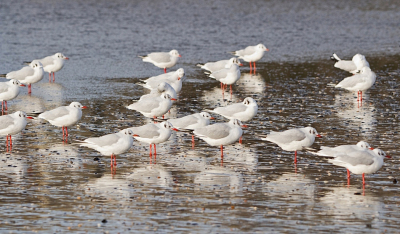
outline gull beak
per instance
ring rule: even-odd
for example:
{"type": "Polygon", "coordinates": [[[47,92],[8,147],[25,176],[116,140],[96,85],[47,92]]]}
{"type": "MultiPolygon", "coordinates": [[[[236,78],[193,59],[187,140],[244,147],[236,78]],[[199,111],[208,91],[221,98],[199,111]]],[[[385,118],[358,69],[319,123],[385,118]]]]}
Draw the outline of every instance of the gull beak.
{"type": "Polygon", "coordinates": [[[319,134],[315,136],[317,136],[317,137],[321,138],[323,137],[319,134]]]}
{"type": "Polygon", "coordinates": [[[384,156],[387,158],[391,158],[391,156],[389,155],[384,156]]]}
{"type": "Polygon", "coordinates": [[[177,56],[182,57],[180,54],[177,56]]]}
{"type": "Polygon", "coordinates": [[[135,137],[139,137],[139,135],[135,134],[131,136],[135,137]]]}
{"type": "Polygon", "coordinates": [[[374,150],[374,148],[372,147],[368,148],[371,150],[374,150]]]}
{"type": "Polygon", "coordinates": [[[240,62],[239,66],[243,66],[242,62],[241,64],[240,62]]]}
{"type": "Polygon", "coordinates": [[[69,60],[69,58],[67,57],[65,57],[65,60],[69,60]]]}
{"type": "Polygon", "coordinates": [[[247,125],[242,125],[241,127],[245,128],[249,127],[247,125]]]}
{"type": "Polygon", "coordinates": [[[89,107],[85,106],[80,107],[83,109],[87,109],[89,107]]]}
{"type": "Polygon", "coordinates": [[[178,80],[182,79],[180,78],[182,77],[178,77],[178,80]]]}
{"type": "Polygon", "coordinates": [[[212,120],[216,118],[212,117],[210,119],[212,120]]]}
{"type": "Polygon", "coordinates": [[[33,119],[33,117],[29,116],[25,117],[28,119],[33,119]]]}
{"type": "Polygon", "coordinates": [[[268,47],[267,49],[266,47],[266,51],[269,51],[268,47]]]}
{"type": "Polygon", "coordinates": [[[172,101],[176,101],[178,99],[172,98],[171,99],[172,101]]]}
{"type": "Polygon", "coordinates": [[[19,85],[22,87],[26,87],[26,85],[22,84],[19,85]]]}
{"type": "Polygon", "coordinates": [[[176,131],[180,131],[176,128],[172,128],[172,130],[176,131]]]}

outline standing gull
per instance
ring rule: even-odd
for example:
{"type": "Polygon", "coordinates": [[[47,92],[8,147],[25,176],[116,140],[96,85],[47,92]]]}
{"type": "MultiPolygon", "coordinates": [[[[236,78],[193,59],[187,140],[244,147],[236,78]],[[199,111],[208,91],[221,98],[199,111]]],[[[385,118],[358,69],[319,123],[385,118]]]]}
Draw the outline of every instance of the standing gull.
{"type": "Polygon", "coordinates": [[[271,131],[265,138],[261,138],[261,140],[268,141],[272,142],[276,144],[281,148],[286,151],[295,151],[294,163],[297,164],[297,151],[310,146],[314,143],[316,137],[322,137],[317,132],[315,128],[311,127],[306,127],[304,128],[299,128],[291,129],[281,132],[277,132],[271,131]]]}
{"type": "Polygon", "coordinates": [[[221,88],[223,93],[224,93],[225,85],[230,85],[230,93],[232,96],[232,84],[234,84],[239,79],[241,75],[239,67],[235,64],[231,64],[229,68],[225,68],[221,70],[214,72],[209,75],[209,77],[216,79],[216,80],[221,82],[221,88]]]}
{"type": "Polygon", "coordinates": [[[238,58],[234,57],[228,60],[222,60],[214,62],[210,62],[203,64],[197,64],[200,68],[206,70],[210,72],[215,72],[223,69],[228,67],[229,68],[231,64],[237,64],[238,66],[242,66],[238,58]]]}
{"type": "Polygon", "coordinates": [[[170,110],[172,103],[171,101],[175,101],[177,99],[171,98],[170,94],[163,93],[158,97],[141,99],[138,101],[126,107],[129,109],[137,111],[144,115],[145,117],[152,118],[156,118],[162,116],[168,112],[170,110]]]}
{"type": "Polygon", "coordinates": [[[177,50],[172,50],[169,52],[156,52],[143,56],[138,56],[145,62],[149,62],[160,68],[164,68],[164,73],[166,73],[166,69],[174,66],[177,62],[180,56],[181,57],[182,57],[178,52],[177,50]]]}
{"type": "Polygon", "coordinates": [[[43,66],[40,61],[36,60],[33,60],[29,65],[24,67],[17,71],[14,71],[7,73],[5,77],[8,79],[14,79],[19,81],[23,84],[27,84],[28,86],[28,93],[31,93],[31,84],[37,83],[38,82],[43,79],[44,75],[44,71],[43,66]]]}
{"type": "Polygon", "coordinates": [[[238,58],[250,63],[250,71],[252,70],[252,66],[251,63],[254,62],[254,74],[256,70],[256,64],[255,62],[259,60],[263,57],[265,51],[269,51],[269,50],[266,46],[262,44],[259,44],[255,46],[249,46],[244,49],[236,51],[231,52],[233,55],[238,56],[240,56],[238,58]]]}
{"type": "Polygon", "coordinates": [[[46,111],[41,114],[37,117],[44,119],[48,121],[53,125],[55,126],[62,127],[63,137],[63,141],[65,136],[65,141],[69,140],[68,139],[68,127],[73,125],[75,124],[81,119],[82,115],[82,109],[86,109],[87,107],[82,105],[78,102],[73,102],[68,106],[64,106],[58,107],[52,110],[46,111]]]}
{"type": "Polygon", "coordinates": [[[8,148],[11,152],[12,148],[12,135],[16,134],[20,132],[24,129],[25,129],[27,123],[26,119],[32,119],[32,117],[28,117],[25,112],[19,111],[17,111],[12,114],[8,115],[0,116],[0,136],[2,136],[6,135],[7,139],[6,141],[7,149],[8,152],[8,148]]]}
{"type": "Polygon", "coordinates": [[[43,69],[44,71],[49,73],[49,82],[51,82],[51,72],[53,75],[53,83],[55,80],[55,72],[57,72],[63,68],[65,61],[70,59],[61,53],[56,53],[56,54],[49,56],[46,57],[38,60],[43,65],[43,69]]]}
{"type": "Polygon", "coordinates": [[[22,84],[17,80],[11,79],[13,80],[11,80],[7,82],[1,82],[0,85],[0,100],[2,103],[2,112],[3,114],[4,110],[8,110],[7,101],[10,100],[11,100],[18,96],[18,95],[20,91],[19,86],[24,86],[22,87],[26,86],[22,84]]]}
{"type": "Polygon", "coordinates": [[[180,92],[182,87],[182,77],[183,77],[185,73],[183,68],[181,68],[176,71],[172,72],[170,72],[156,76],[154,76],[140,82],[144,82],[142,83],[136,83],[148,89],[155,89],[160,83],[165,82],[172,86],[177,94],[178,93],[180,92]]]}

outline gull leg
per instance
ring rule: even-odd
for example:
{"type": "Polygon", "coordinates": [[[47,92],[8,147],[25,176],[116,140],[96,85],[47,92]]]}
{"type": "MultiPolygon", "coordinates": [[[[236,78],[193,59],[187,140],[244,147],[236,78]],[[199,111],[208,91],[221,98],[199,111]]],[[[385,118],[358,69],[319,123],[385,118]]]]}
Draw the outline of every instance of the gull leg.
{"type": "Polygon", "coordinates": [[[255,75],[256,71],[256,62],[253,62],[253,72],[255,75]]]}
{"type": "Polygon", "coordinates": [[[365,182],[365,177],[364,172],[362,175],[363,185],[364,187],[366,183],[365,182]]]}
{"type": "Polygon", "coordinates": [[[295,151],[295,154],[294,163],[297,164],[297,151],[295,151]]]}
{"type": "Polygon", "coordinates": [[[239,143],[242,144],[242,135],[239,139],[239,143]]]}
{"type": "Polygon", "coordinates": [[[157,145],[153,144],[154,148],[154,154],[156,157],[156,146],[157,145]]]}
{"type": "Polygon", "coordinates": [[[167,73],[167,71],[165,67],[164,69],[164,73],[167,73]]]}
{"type": "Polygon", "coordinates": [[[28,93],[31,94],[31,84],[29,84],[28,87],[28,93]]]}
{"type": "Polygon", "coordinates": [[[5,102],[5,109],[7,112],[8,108],[8,104],[6,100],[5,102]]]}
{"type": "Polygon", "coordinates": [[[150,144],[150,154],[149,155],[151,159],[152,156],[152,144],[150,144]]]}
{"type": "Polygon", "coordinates": [[[192,135],[192,149],[194,149],[195,143],[194,139],[194,135],[192,135]]]}
{"type": "Polygon", "coordinates": [[[51,83],[51,72],[49,72],[49,83],[51,83]]]}
{"type": "Polygon", "coordinates": [[[55,72],[53,72],[53,82],[55,82],[55,72]]]}
{"type": "Polygon", "coordinates": [[[347,168],[347,178],[350,179],[350,172],[347,168]]]}

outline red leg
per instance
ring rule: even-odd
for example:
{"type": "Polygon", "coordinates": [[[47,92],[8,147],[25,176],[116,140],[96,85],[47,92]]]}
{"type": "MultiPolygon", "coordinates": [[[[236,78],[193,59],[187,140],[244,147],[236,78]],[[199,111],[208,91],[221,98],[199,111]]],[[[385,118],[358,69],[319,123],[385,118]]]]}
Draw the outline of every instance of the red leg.
{"type": "Polygon", "coordinates": [[[69,128],[65,127],[66,131],[66,137],[68,137],[68,129],[69,128]]]}
{"type": "Polygon", "coordinates": [[[150,144],[150,153],[149,155],[151,158],[152,154],[152,144],[150,144]]]}
{"type": "Polygon", "coordinates": [[[363,185],[365,185],[365,181],[364,172],[362,175],[363,185]]]}
{"type": "Polygon", "coordinates": [[[360,102],[362,102],[362,91],[360,91],[360,102]]]}
{"type": "Polygon", "coordinates": [[[294,163],[297,164],[297,151],[295,151],[295,154],[294,163]]]}
{"type": "Polygon", "coordinates": [[[221,158],[223,158],[223,145],[220,146],[221,152],[221,158]]]}
{"type": "Polygon", "coordinates": [[[239,139],[239,143],[242,144],[242,135],[239,139]]]}
{"type": "Polygon", "coordinates": [[[194,135],[192,135],[192,148],[194,148],[195,144],[194,135]]]}
{"type": "Polygon", "coordinates": [[[64,126],[62,126],[62,132],[63,140],[64,142],[65,133],[64,126]]]}
{"type": "Polygon", "coordinates": [[[9,102],[5,101],[5,109],[7,112],[8,108],[8,103],[9,102]]]}
{"type": "Polygon", "coordinates": [[[253,68],[254,72],[253,72],[255,75],[256,71],[256,64],[257,63],[253,62],[253,68]]]}
{"type": "Polygon", "coordinates": [[[29,84],[28,87],[28,92],[30,95],[31,91],[31,84],[29,84]]]}
{"type": "Polygon", "coordinates": [[[230,92],[232,98],[232,85],[230,85],[230,92]]]}
{"type": "Polygon", "coordinates": [[[49,83],[51,83],[51,72],[49,72],[49,83]]]}
{"type": "Polygon", "coordinates": [[[156,145],[154,144],[153,143],[154,147],[154,155],[156,155],[156,145]]]}
{"type": "Polygon", "coordinates": [[[12,147],[12,137],[13,136],[9,135],[9,139],[10,151],[12,147]]]}
{"type": "Polygon", "coordinates": [[[164,69],[164,73],[167,73],[167,71],[165,67],[164,69]]]}
{"type": "Polygon", "coordinates": [[[55,72],[53,72],[53,82],[55,82],[55,72]]]}
{"type": "Polygon", "coordinates": [[[347,178],[350,179],[350,172],[347,168],[347,178]]]}
{"type": "Polygon", "coordinates": [[[114,155],[114,166],[118,165],[117,164],[116,159],[116,155],[114,155]]]}

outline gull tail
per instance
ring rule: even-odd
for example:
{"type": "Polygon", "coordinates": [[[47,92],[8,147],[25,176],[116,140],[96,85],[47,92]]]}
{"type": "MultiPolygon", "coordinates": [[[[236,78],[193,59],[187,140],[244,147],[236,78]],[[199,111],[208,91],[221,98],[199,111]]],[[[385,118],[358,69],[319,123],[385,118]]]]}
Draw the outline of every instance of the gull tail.
{"type": "Polygon", "coordinates": [[[6,78],[6,74],[0,74],[0,77],[6,78]]]}
{"type": "Polygon", "coordinates": [[[196,64],[196,66],[201,67],[203,67],[205,64],[198,63],[200,64],[196,64]]]}
{"type": "Polygon", "coordinates": [[[328,83],[327,86],[330,87],[336,87],[336,84],[330,83],[328,83]]]}
{"type": "Polygon", "coordinates": [[[331,57],[330,56],[331,60],[332,60],[336,62],[340,61],[341,60],[334,52],[331,57]]]}
{"type": "Polygon", "coordinates": [[[24,60],[23,65],[28,65],[32,62],[30,61],[25,61],[24,60]]]}

